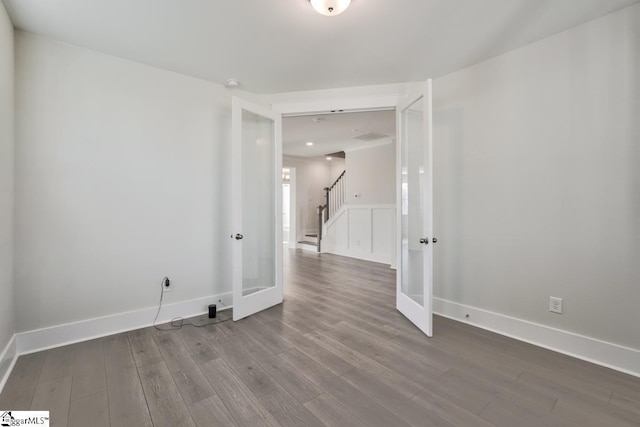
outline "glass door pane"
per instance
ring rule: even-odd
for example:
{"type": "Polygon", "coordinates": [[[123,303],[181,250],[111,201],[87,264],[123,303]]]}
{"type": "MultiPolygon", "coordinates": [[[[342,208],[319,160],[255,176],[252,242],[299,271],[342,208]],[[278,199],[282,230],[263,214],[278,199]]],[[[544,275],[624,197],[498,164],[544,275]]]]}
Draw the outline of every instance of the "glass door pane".
{"type": "Polygon", "coordinates": [[[282,266],[282,197],[281,114],[234,96],[232,100],[232,136],[231,177],[229,184],[231,188],[232,232],[231,231],[232,269],[233,321],[238,320],[283,302],[282,266]]]}
{"type": "Polygon", "coordinates": [[[425,147],[423,98],[420,98],[401,112],[401,151],[401,237],[401,292],[421,306],[424,306],[424,285],[425,281],[424,272],[424,246],[420,240],[426,236],[424,219],[425,205],[424,195],[426,182],[425,169],[425,147]]]}
{"type": "Polygon", "coordinates": [[[419,92],[415,92],[397,107],[398,150],[397,155],[397,242],[398,254],[397,267],[396,309],[428,336],[432,336],[433,251],[432,226],[433,209],[432,154],[433,137],[432,132],[432,87],[431,80],[427,80],[419,92]]]}
{"type": "MultiPolygon", "coordinates": [[[[275,268],[276,224],[275,214],[277,210],[274,204],[275,197],[275,125],[274,120],[242,109],[242,157],[242,228],[244,236],[242,242],[242,295],[247,296],[276,286],[275,268]]],[[[280,230],[278,230],[277,239],[281,239],[280,230]]]]}

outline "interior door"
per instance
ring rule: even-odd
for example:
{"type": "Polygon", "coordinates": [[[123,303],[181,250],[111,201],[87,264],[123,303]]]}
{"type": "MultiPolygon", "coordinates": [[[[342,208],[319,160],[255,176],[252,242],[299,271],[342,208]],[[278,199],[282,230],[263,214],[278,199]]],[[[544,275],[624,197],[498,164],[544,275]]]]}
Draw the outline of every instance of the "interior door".
{"type": "Polygon", "coordinates": [[[282,169],[281,115],[271,110],[251,103],[237,97],[232,98],[232,223],[233,229],[231,236],[233,263],[233,321],[238,320],[282,302],[283,298],[282,267],[282,169]]]}
{"type": "Polygon", "coordinates": [[[397,287],[396,305],[398,310],[427,335],[432,336],[433,243],[437,240],[433,238],[433,201],[432,190],[433,186],[432,167],[432,109],[431,80],[427,80],[420,92],[414,94],[397,108],[397,124],[398,138],[397,151],[397,234],[398,238],[397,287]]]}

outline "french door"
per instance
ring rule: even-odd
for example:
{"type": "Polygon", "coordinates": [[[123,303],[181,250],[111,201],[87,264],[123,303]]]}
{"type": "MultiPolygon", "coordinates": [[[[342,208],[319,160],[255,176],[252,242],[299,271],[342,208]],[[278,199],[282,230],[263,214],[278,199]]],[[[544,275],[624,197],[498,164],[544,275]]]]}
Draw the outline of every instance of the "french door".
{"type": "Polygon", "coordinates": [[[282,302],[283,298],[282,265],[282,162],[281,115],[269,109],[251,103],[237,97],[232,98],[232,213],[232,231],[230,238],[232,246],[233,320],[238,320],[282,302]]]}
{"type": "Polygon", "coordinates": [[[432,105],[431,80],[428,80],[419,92],[412,95],[397,108],[397,203],[397,257],[397,285],[396,308],[428,336],[432,336],[433,245],[437,240],[433,236],[433,208],[432,105]]]}

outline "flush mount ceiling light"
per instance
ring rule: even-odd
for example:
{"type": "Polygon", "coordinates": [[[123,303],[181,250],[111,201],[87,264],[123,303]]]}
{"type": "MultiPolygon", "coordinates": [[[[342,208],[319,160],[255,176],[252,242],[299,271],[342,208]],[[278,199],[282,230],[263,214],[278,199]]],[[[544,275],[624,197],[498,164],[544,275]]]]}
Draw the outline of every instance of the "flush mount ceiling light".
{"type": "Polygon", "coordinates": [[[350,4],[352,0],[309,0],[314,9],[319,13],[326,16],[333,16],[338,15],[346,10],[350,4]]]}

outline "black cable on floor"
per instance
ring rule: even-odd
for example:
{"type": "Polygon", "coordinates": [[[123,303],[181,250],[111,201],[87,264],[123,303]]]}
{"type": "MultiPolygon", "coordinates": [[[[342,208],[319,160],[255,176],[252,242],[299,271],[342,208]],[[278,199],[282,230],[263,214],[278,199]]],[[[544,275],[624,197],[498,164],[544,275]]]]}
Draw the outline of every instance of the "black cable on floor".
{"type": "Polygon", "coordinates": [[[189,322],[185,322],[183,317],[175,317],[170,320],[171,327],[163,328],[156,325],[157,320],[162,307],[164,291],[164,283],[169,278],[163,277],[161,284],[161,288],[160,299],[158,309],[155,317],[153,321],[153,325],[156,330],[163,331],[179,330],[184,326],[189,326],[199,328],[217,324],[225,322],[232,319],[230,318],[209,322],[205,324],[199,325],[189,322]]]}

